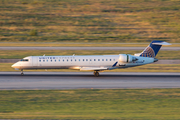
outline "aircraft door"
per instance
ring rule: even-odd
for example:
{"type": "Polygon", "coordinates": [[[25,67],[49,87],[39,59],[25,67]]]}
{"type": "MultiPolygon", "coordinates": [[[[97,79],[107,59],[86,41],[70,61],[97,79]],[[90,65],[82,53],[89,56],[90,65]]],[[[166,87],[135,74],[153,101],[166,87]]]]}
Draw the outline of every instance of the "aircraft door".
{"type": "Polygon", "coordinates": [[[32,61],[33,67],[38,66],[38,57],[34,57],[36,56],[32,57],[32,61]]]}

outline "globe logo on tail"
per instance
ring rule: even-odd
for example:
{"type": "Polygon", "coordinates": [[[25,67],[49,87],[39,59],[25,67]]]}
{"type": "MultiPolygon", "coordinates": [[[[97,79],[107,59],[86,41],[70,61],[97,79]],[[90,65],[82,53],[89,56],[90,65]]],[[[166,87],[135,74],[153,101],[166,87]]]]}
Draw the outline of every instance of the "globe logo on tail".
{"type": "Polygon", "coordinates": [[[150,57],[155,58],[155,54],[153,49],[152,48],[148,46],[142,53],[140,56],[143,57],[150,57]]]}

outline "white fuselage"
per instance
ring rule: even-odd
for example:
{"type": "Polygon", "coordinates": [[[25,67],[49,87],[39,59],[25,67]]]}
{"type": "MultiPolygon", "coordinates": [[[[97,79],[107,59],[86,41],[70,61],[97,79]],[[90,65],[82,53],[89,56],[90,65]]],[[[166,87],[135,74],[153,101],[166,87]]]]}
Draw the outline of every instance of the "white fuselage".
{"type": "Polygon", "coordinates": [[[13,68],[20,69],[69,69],[88,70],[97,70],[99,71],[104,70],[121,68],[132,67],[146,64],[155,62],[154,61],[154,58],[144,57],[132,56],[137,58],[137,60],[136,61],[124,62],[120,61],[120,55],[86,55],[82,56],[31,56],[23,58],[22,60],[12,65],[13,68]]]}

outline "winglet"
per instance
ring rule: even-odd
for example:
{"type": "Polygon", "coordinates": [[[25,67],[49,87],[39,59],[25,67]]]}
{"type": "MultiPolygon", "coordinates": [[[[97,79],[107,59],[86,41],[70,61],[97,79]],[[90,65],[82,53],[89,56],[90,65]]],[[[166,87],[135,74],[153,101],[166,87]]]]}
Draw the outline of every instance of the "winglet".
{"type": "Polygon", "coordinates": [[[116,66],[118,62],[117,62],[113,64],[112,67],[115,67],[116,66]]]}

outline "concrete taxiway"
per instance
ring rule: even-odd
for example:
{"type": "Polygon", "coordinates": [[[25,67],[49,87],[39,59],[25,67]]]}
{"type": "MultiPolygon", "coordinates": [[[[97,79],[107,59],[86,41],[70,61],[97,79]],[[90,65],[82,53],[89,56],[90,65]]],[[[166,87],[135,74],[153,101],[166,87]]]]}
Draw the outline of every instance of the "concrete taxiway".
{"type": "Polygon", "coordinates": [[[25,75],[21,77],[20,72],[0,72],[0,89],[3,90],[8,89],[6,90],[17,89],[26,89],[30,90],[41,89],[81,89],[85,88],[90,89],[111,89],[142,88],[180,88],[180,73],[147,73],[117,72],[106,72],[100,73],[100,77],[94,77],[92,72],[25,72],[24,71],[25,75]]]}

